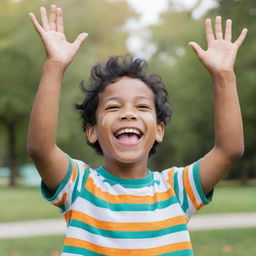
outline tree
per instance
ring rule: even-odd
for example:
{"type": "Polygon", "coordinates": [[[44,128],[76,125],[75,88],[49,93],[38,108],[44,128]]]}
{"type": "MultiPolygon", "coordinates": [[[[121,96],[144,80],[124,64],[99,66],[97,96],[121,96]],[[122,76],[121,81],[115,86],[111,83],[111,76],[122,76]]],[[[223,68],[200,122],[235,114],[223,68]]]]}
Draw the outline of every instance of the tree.
{"type": "Polygon", "coordinates": [[[164,142],[157,156],[151,160],[152,167],[163,168],[170,166],[170,164],[181,165],[187,164],[203,156],[210,148],[214,144],[213,103],[213,94],[210,77],[208,73],[194,55],[193,51],[186,45],[190,41],[197,41],[204,47],[204,21],[205,17],[215,18],[216,15],[221,15],[224,19],[231,18],[233,21],[233,38],[237,38],[243,27],[247,27],[249,31],[246,41],[239,51],[236,68],[237,72],[238,88],[244,122],[244,126],[246,153],[243,158],[232,169],[228,176],[231,178],[243,178],[244,181],[249,178],[256,177],[256,161],[255,157],[256,133],[255,121],[256,106],[255,101],[256,89],[255,85],[256,49],[255,36],[254,32],[256,14],[254,1],[250,0],[241,1],[229,0],[219,0],[216,8],[212,9],[201,18],[197,20],[192,19],[193,9],[177,11],[172,5],[161,17],[161,23],[150,28],[152,36],[151,41],[156,47],[156,51],[150,61],[150,67],[157,73],[161,74],[167,85],[174,113],[172,121],[167,129],[164,142]],[[170,152],[170,157],[166,156],[166,152],[170,152]]]}
{"type": "MultiPolygon", "coordinates": [[[[2,25],[0,29],[0,52],[1,56],[0,63],[1,67],[0,72],[0,85],[1,89],[0,110],[0,129],[2,137],[5,136],[6,140],[1,140],[0,152],[2,152],[0,163],[8,166],[11,170],[11,176],[10,185],[15,185],[17,171],[20,165],[25,161],[29,161],[26,152],[26,136],[29,116],[37,87],[44,58],[44,53],[41,42],[29,21],[28,14],[31,11],[38,15],[40,5],[50,6],[50,1],[43,1],[23,0],[19,1],[3,0],[0,5],[5,11],[1,13],[0,20],[2,25]]],[[[79,0],[67,1],[56,1],[64,10],[67,36],[70,40],[74,40],[78,33],[85,32],[89,32],[89,38],[74,62],[69,69],[63,83],[59,131],[58,136],[58,144],[66,150],[69,154],[73,154],[89,162],[93,161],[96,157],[85,145],[83,136],[78,119],[78,115],[73,110],[73,104],[78,101],[82,101],[82,97],[78,87],[80,80],[87,79],[91,65],[113,54],[123,54],[127,52],[125,43],[128,36],[128,32],[124,30],[124,25],[128,18],[135,16],[125,1],[114,2],[98,0],[79,0]]]]}

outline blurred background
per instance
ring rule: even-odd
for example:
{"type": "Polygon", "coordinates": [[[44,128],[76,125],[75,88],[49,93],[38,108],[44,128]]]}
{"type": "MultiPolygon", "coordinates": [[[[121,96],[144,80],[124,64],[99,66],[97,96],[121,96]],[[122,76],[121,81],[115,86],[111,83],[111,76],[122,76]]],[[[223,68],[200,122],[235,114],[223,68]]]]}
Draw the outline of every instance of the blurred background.
{"type": "MultiPolygon", "coordinates": [[[[237,38],[244,27],[250,29],[246,40],[239,51],[236,64],[237,82],[244,124],[245,142],[245,153],[242,159],[236,163],[220,185],[216,205],[202,213],[239,212],[243,211],[256,212],[255,190],[256,180],[256,25],[256,4],[253,0],[73,0],[0,0],[0,203],[2,211],[0,211],[0,222],[6,222],[59,217],[58,211],[40,199],[39,190],[40,179],[26,152],[26,141],[29,116],[39,81],[45,55],[42,44],[28,17],[28,13],[32,11],[39,17],[39,7],[43,5],[48,9],[52,3],[64,8],[65,34],[69,41],[73,41],[80,32],[88,32],[89,36],[79,53],[67,71],[63,83],[58,133],[58,145],[73,157],[84,161],[93,167],[101,165],[104,161],[86,143],[79,114],[74,110],[74,104],[82,101],[84,97],[79,87],[81,80],[88,81],[91,67],[98,62],[105,61],[109,56],[129,53],[148,60],[148,71],[160,74],[167,87],[173,112],[172,120],[167,127],[164,141],[156,154],[151,157],[149,167],[153,170],[159,170],[173,166],[184,166],[201,158],[214,144],[213,92],[211,79],[209,74],[198,60],[191,48],[187,45],[189,41],[198,42],[205,50],[206,44],[204,33],[204,19],[208,17],[213,18],[220,14],[224,20],[228,18],[233,19],[233,40],[237,38]],[[32,210],[31,205],[35,206],[32,210]]],[[[24,240],[0,240],[0,255],[58,255],[63,241],[63,237],[57,237],[55,248],[49,248],[41,254],[37,251],[31,254],[26,253],[28,243],[24,240]],[[20,251],[19,247],[26,248],[24,254],[20,251]]],[[[198,232],[194,239],[198,255],[225,255],[229,252],[233,255],[246,255],[233,247],[238,245],[235,237],[230,244],[216,245],[215,252],[211,254],[211,246],[203,244],[204,232],[199,239],[198,232]],[[201,251],[209,247],[209,251],[201,251]],[[217,247],[221,250],[216,254],[217,247]]],[[[42,244],[50,245],[46,237],[39,239],[42,244]]],[[[248,236],[256,238],[256,233],[254,228],[248,236]]],[[[239,232],[230,232],[230,237],[236,233],[243,234],[239,232]]],[[[211,236],[221,237],[220,233],[211,236]]],[[[249,244],[241,244],[247,248],[249,244]]]]}

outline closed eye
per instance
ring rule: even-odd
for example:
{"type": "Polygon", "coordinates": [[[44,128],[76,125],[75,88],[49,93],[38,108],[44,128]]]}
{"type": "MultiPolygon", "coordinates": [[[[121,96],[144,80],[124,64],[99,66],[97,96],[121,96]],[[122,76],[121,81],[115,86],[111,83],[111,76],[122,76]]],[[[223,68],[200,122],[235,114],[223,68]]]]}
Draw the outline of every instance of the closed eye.
{"type": "Polygon", "coordinates": [[[119,106],[117,105],[112,105],[108,106],[104,109],[107,110],[112,110],[119,109],[119,106]]]}
{"type": "Polygon", "coordinates": [[[143,104],[139,105],[138,104],[137,108],[142,109],[151,109],[150,106],[143,104]]]}

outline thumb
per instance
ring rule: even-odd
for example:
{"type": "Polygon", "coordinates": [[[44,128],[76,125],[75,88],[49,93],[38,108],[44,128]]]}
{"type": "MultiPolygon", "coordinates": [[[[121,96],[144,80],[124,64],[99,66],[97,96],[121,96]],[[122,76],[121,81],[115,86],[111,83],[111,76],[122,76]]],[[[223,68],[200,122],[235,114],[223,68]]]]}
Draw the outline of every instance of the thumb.
{"type": "Polygon", "coordinates": [[[88,35],[87,33],[81,33],[76,39],[73,43],[78,50],[84,42],[88,35]]]}
{"type": "Polygon", "coordinates": [[[188,45],[191,46],[194,51],[198,57],[202,56],[203,50],[200,45],[194,42],[189,42],[188,45]]]}

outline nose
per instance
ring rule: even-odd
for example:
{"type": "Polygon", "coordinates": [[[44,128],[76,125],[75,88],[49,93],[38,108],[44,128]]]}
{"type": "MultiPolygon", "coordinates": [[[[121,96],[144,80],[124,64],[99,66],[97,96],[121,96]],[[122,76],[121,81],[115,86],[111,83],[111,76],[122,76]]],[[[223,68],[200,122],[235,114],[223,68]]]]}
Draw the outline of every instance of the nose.
{"type": "Polygon", "coordinates": [[[120,118],[122,120],[137,120],[137,114],[133,111],[129,109],[128,109],[126,110],[125,110],[121,113],[120,118]]]}

